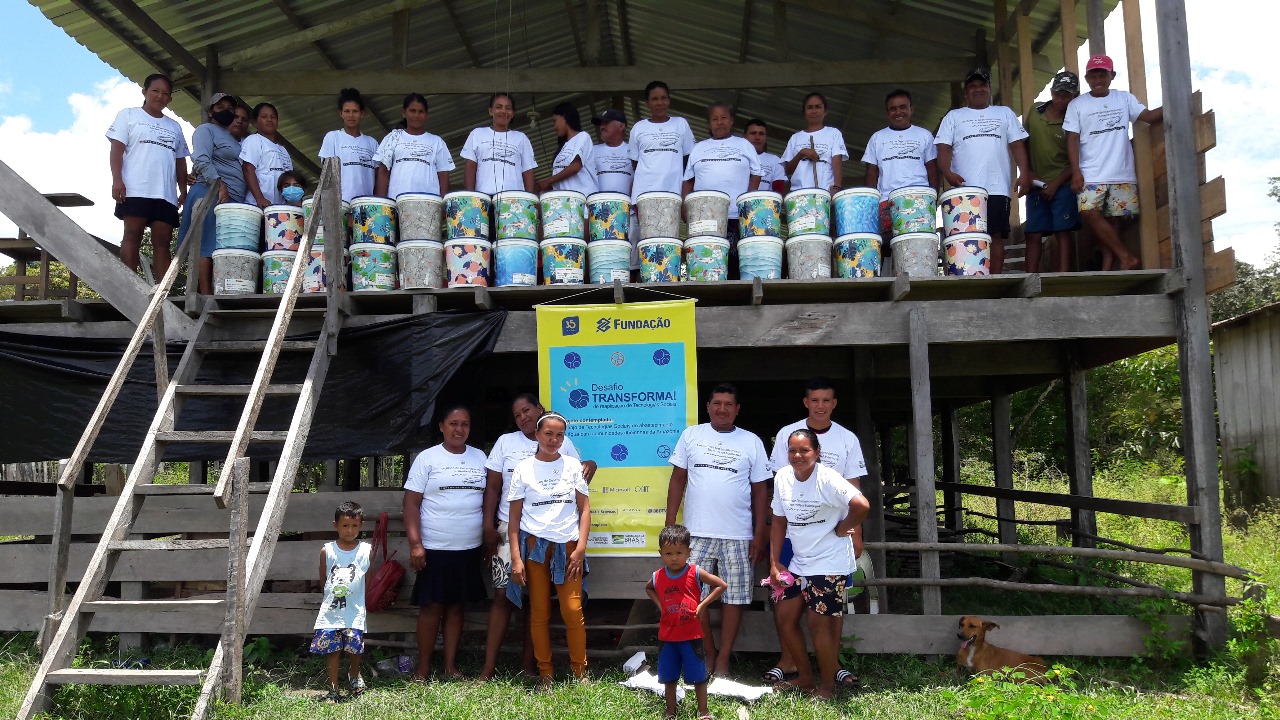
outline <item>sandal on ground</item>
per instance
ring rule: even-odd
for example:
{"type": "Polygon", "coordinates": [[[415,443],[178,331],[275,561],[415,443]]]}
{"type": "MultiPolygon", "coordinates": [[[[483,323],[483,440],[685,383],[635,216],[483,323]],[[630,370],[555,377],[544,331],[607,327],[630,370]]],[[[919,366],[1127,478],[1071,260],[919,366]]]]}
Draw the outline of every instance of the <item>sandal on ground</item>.
{"type": "Polygon", "coordinates": [[[548,691],[551,690],[554,684],[554,678],[550,675],[539,675],[536,681],[536,687],[540,690],[548,691]]]}
{"type": "Polygon", "coordinates": [[[349,680],[350,697],[357,697],[363,694],[366,690],[366,685],[362,677],[359,677],[349,680]]]}
{"type": "Polygon", "coordinates": [[[855,675],[846,669],[842,668],[837,671],[835,678],[836,687],[847,689],[856,689],[861,685],[859,676],[855,675]]]}
{"type": "Polygon", "coordinates": [[[761,675],[761,680],[767,685],[773,685],[780,681],[792,679],[798,675],[794,672],[790,673],[785,672],[779,666],[774,666],[761,675]]]}
{"type": "Polygon", "coordinates": [[[710,714],[699,715],[698,720],[714,720],[714,715],[710,714]]]}
{"type": "Polygon", "coordinates": [[[335,704],[343,701],[343,697],[339,689],[333,688],[326,694],[318,698],[318,701],[329,704],[335,704]]]}

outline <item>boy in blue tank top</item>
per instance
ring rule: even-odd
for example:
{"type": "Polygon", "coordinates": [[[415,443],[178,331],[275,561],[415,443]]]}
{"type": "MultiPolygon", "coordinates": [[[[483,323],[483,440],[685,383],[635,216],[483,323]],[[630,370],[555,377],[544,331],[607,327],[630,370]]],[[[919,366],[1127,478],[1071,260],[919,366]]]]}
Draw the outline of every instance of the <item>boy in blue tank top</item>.
{"type": "Polygon", "coordinates": [[[339,677],[341,653],[346,652],[349,658],[348,682],[351,698],[364,693],[365,685],[359,670],[364,647],[363,635],[366,629],[365,578],[370,565],[371,546],[358,540],[364,520],[361,505],[347,500],[335,509],[334,527],[338,534],[338,540],[325,544],[321,552],[320,573],[324,588],[322,603],[314,628],[315,634],[310,646],[311,654],[325,655],[330,690],[322,699],[332,703],[342,700],[339,677]]]}

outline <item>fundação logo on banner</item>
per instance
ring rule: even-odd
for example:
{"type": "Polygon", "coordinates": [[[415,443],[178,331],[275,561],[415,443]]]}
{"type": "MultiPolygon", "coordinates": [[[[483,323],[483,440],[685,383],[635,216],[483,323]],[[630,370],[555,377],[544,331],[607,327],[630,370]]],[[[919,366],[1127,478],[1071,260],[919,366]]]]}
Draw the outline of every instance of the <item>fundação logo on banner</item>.
{"type": "Polygon", "coordinates": [[[592,523],[587,545],[590,554],[642,555],[657,554],[657,536],[663,526],[670,466],[667,461],[684,427],[696,422],[696,342],[693,300],[667,302],[568,306],[537,306],[540,395],[545,406],[565,415],[569,433],[583,457],[597,462],[600,468],[592,484],[592,523]]]}

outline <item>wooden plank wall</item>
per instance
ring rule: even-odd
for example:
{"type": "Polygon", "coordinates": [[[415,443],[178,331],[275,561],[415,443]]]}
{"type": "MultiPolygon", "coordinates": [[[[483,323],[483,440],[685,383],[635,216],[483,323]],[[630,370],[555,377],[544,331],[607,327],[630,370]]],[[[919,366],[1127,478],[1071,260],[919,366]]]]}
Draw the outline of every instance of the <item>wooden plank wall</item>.
{"type": "Polygon", "coordinates": [[[1221,327],[1214,331],[1216,388],[1224,474],[1228,482],[1228,502],[1248,505],[1270,498],[1280,498],[1280,444],[1275,441],[1280,435],[1280,383],[1275,369],[1280,360],[1280,307],[1274,306],[1242,321],[1221,327]],[[1239,462],[1239,452],[1256,465],[1256,473],[1248,473],[1239,462]]]}

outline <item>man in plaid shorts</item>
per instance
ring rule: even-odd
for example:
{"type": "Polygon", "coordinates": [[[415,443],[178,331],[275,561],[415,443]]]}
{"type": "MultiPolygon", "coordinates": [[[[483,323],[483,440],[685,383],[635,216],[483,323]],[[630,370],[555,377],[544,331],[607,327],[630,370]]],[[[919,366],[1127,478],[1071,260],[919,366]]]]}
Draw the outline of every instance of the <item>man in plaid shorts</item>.
{"type": "MultiPolygon", "coordinates": [[[[752,565],[765,559],[768,546],[766,516],[769,501],[765,481],[771,476],[763,443],[758,436],[734,425],[740,408],[735,387],[725,382],[714,387],[706,407],[710,422],[685,428],[668,461],[673,465],[667,500],[666,525],[676,525],[678,512],[684,504],[683,522],[693,534],[691,562],[724,579],[728,586],[722,598],[721,635],[718,650],[708,617],[702,618],[704,647],[708,666],[715,676],[727,675],[730,657],[742,617],[742,608],[752,601],[753,580],[752,565]]],[[[709,590],[703,586],[704,598],[709,590]]]]}

